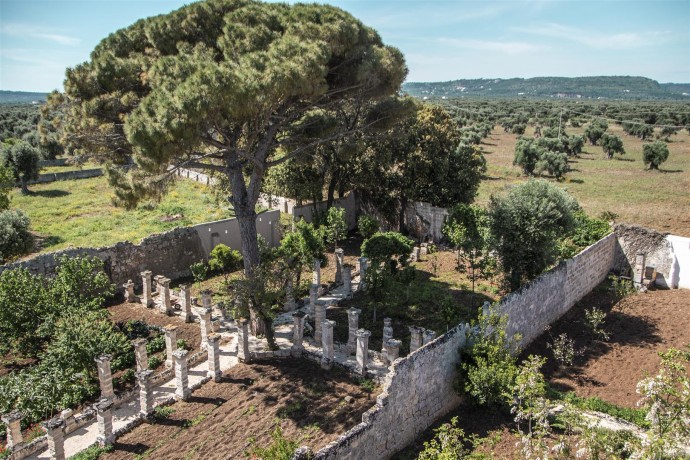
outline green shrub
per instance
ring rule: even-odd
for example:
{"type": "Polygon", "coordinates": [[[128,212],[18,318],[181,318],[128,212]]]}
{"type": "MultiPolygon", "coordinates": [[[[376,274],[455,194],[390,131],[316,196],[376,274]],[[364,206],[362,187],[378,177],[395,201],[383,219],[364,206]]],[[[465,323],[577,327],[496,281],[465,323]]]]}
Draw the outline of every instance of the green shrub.
{"type": "Polygon", "coordinates": [[[162,363],[163,362],[161,358],[157,356],[152,356],[148,358],[148,365],[149,369],[155,369],[159,367],[162,363]]]}
{"type": "Polygon", "coordinates": [[[165,337],[163,334],[160,334],[153,338],[154,339],[149,340],[146,346],[147,352],[149,354],[153,354],[160,351],[164,350],[166,348],[165,337]]]}
{"type": "Polygon", "coordinates": [[[396,271],[398,267],[407,265],[409,257],[414,246],[414,242],[410,239],[399,233],[395,232],[378,232],[368,239],[364,241],[361,247],[362,256],[370,258],[373,268],[381,264],[384,264],[390,267],[392,272],[396,271]]]}
{"type": "Polygon", "coordinates": [[[139,338],[147,338],[150,334],[150,329],[148,324],[143,320],[129,320],[127,321],[120,321],[116,323],[116,328],[126,336],[129,340],[133,340],[139,338]]]}
{"type": "Polygon", "coordinates": [[[375,219],[365,215],[361,215],[358,219],[358,232],[362,238],[366,240],[372,236],[379,231],[380,227],[379,223],[375,219]]]}
{"type": "Polygon", "coordinates": [[[205,262],[201,261],[193,264],[189,267],[195,282],[199,284],[206,279],[208,275],[209,267],[205,262]]]}
{"type": "Polygon", "coordinates": [[[0,262],[4,262],[9,261],[16,257],[26,253],[33,247],[33,237],[29,231],[30,221],[28,217],[20,210],[8,210],[0,211],[0,262]]]}
{"type": "Polygon", "coordinates": [[[434,429],[434,438],[424,443],[424,449],[417,458],[417,460],[455,460],[465,458],[469,452],[465,448],[466,440],[465,431],[458,427],[458,417],[453,417],[449,423],[444,423],[438,428],[434,429]]]}
{"type": "Polygon", "coordinates": [[[190,348],[185,339],[177,339],[176,344],[177,349],[180,349],[189,350],[190,348]]]}
{"type": "Polygon", "coordinates": [[[70,457],[70,460],[97,460],[102,454],[112,452],[114,447],[111,445],[107,445],[102,447],[97,445],[92,445],[86,449],[70,457]]]}
{"type": "Polygon", "coordinates": [[[222,274],[223,274],[226,279],[228,274],[241,268],[243,258],[239,251],[234,250],[223,244],[219,244],[210,252],[209,265],[210,269],[222,274]]]}
{"type": "Polygon", "coordinates": [[[505,396],[510,394],[518,371],[516,355],[519,337],[509,337],[506,332],[507,319],[506,315],[498,315],[492,306],[488,314],[481,312],[468,339],[469,347],[461,350],[461,369],[456,384],[456,388],[467,393],[473,403],[483,406],[496,406],[506,409],[510,402],[505,396]]]}

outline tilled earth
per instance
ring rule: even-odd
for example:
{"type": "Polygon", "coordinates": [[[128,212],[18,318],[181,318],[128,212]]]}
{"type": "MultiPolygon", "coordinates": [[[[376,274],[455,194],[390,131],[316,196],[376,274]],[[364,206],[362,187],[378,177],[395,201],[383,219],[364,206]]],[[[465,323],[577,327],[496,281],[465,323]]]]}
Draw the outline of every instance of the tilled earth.
{"type": "Polygon", "coordinates": [[[143,424],[118,439],[112,452],[98,458],[107,460],[118,459],[131,459],[139,456],[152,459],[228,459],[252,457],[254,447],[268,447],[272,441],[272,434],[279,426],[284,437],[316,450],[324,446],[360,422],[362,414],[374,405],[375,397],[338,371],[324,371],[316,364],[306,360],[284,359],[267,361],[251,365],[239,364],[226,371],[220,383],[209,382],[193,394],[189,401],[181,401],[169,406],[173,412],[166,417],[159,417],[150,423],[143,424]]]}

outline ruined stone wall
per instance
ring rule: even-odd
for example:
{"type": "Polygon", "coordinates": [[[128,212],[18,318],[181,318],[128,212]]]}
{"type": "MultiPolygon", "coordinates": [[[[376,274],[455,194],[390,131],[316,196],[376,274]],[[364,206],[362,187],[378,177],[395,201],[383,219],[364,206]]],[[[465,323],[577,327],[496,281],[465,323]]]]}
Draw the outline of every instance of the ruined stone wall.
{"type": "MultiPolygon", "coordinates": [[[[34,184],[47,183],[64,180],[72,180],[98,177],[103,175],[103,170],[99,167],[94,169],[85,169],[52,173],[39,174],[38,180],[34,180],[27,182],[31,185],[34,184]]],[[[17,183],[18,187],[21,184],[17,183]]]]}
{"type": "Polygon", "coordinates": [[[407,207],[405,214],[405,225],[410,232],[418,241],[429,242],[429,241],[438,242],[443,238],[442,230],[445,220],[449,213],[447,209],[433,206],[431,204],[423,202],[415,202],[407,207]]]}
{"type": "Polygon", "coordinates": [[[646,254],[645,262],[646,266],[654,266],[657,271],[657,280],[656,284],[662,287],[668,287],[668,279],[671,267],[671,245],[667,238],[667,235],[653,230],[638,226],[623,224],[617,224],[614,229],[618,239],[618,244],[615,259],[614,269],[617,273],[631,275],[637,253],[641,252],[646,254]]]}
{"type": "Polygon", "coordinates": [[[333,442],[323,448],[314,455],[314,460],[353,460],[388,459],[411,442],[432,423],[458,406],[460,399],[453,389],[453,384],[459,362],[459,350],[466,342],[466,326],[460,325],[402,359],[395,361],[383,385],[383,392],[378,396],[375,406],[363,415],[363,421],[333,442]]]}
{"type": "Polygon", "coordinates": [[[565,314],[572,306],[604,280],[613,266],[616,242],[616,235],[610,234],[571,259],[565,261],[518,290],[504,297],[499,304],[500,311],[508,315],[507,333],[512,334],[518,333],[522,336],[521,345],[525,346],[541,334],[547,326],[565,314]]]}
{"type": "MultiPolygon", "coordinates": [[[[57,265],[57,258],[61,256],[75,257],[84,255],[95,256],[104,261],[104,268],[111,280],[118,288],[130,278],[140,287],[141,283],[140,273],[145,270],[174,279],[190,275],[189,266],[193,263],[207,259],[210,252],[217,244],[223,243],[234,249],[241,250],[238,224],[235,218],[205,223],[190,227],[184,227],[146,237],[138,244],[123,242],[110,246],[98,248],[76,248],[38,255],[28,260],[0,266],[0,273],[7,269],[23,267],[35,274],[52,275],[57,265]]],[[[272,245],[280,244],[279,211],[270,211],[257,216],[257,232],[272,245]]]]}

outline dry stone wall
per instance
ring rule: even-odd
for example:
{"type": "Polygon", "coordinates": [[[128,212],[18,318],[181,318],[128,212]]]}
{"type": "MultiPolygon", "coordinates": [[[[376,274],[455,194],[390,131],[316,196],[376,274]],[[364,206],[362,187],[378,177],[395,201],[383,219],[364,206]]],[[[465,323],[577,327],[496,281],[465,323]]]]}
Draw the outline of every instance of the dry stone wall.
{"type": "Polygon", "coordinates": [[[499,305],[500,311],[508,316],[507,333],[512,334],[520,334],[522,338],[520,344],[524,347],[541,334],[547,326],[558,319],[583,297],[604,280],[612,268],[615,252],[616,238],[614,234],[610,234],[571,259],[565,261],[527,285],[503,298],[499,305]]]}
{"type": "Polygon", "coordinates": [[[363,460],[389,458],[411,442],[438,418],[448,413],[459,404],[460,399],[453,389],[453,383],[459,358],[459,351],[466,341],[466,326],[459,325],[440,337],[412,353],[407,358],[395,360],[383,386],[383,392],[378,397],[375,406],[364,414],[362,422],[339,438],[316,453],[313,458],[317,460],[363,460]]]}
{"type": "MultiPolygon", "coordinates": [[[[388,459],[411,442],[435,421],[457,407],[460,400],[452,387],[460,361],[459,350],[465,345],[469,325],[459,325],[406,357],[395,361],[384,382],[382,394],[378,398],[375,406],[364,414],[362,422],[339,438],[316,453],[313,458],[321,460],[344,459],[388,459]]],[[[499,307],[509,316],[508,326],[509,332],[521,334],[523,347],[543,332],[544,328],[568,311],[574,304],[606,278],[613,264],[616,247],[616,236],[611,234],[589,247],[573,258],[560,264],[520,290],[504,298],[499,307]]]]}
{"type": "MultiPolygon", "coordinates": [[[[77,248],[42,254],[24,261],[0,266],[0,273],[4,270],[23,267],[35,274],[50,275],[54,272],[57,265],[57,258],[61,256],[73,257],[86,255],[95,256],[104,261],[104,268],[110,279],[118,287],[131,279],[141,288],[141,271],[149,270],[171,279],[176,279],[190,274],[189,267],[192,263],[207,259],[210,252],[216,245],[222,243],[234,249],[241,250],[238,224],[235,218],[195,225],[197,226],[179,228],[160,234],[155,234],[143,239],[139,244],[121,242],[111,246],[96,248],[77,248]]],[[[280,242],[279,211],[270,211],[259,215],[256,220],[258,233],[272,245],[276,246],[280,242]]]]}

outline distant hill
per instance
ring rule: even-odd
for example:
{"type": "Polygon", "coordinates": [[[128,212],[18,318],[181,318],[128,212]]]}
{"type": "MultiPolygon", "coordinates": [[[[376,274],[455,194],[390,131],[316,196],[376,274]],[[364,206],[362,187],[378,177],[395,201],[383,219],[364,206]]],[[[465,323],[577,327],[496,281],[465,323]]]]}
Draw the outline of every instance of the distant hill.
{"type": "Polygon", "coordinates": [[[661,84],[654,80],[643,77],[620,76],[572,77],[549,77],[498,79],[471,79],[442,82],[408,82],[403,84],[403,91],[415,97],[441,98],[464,97],[481,98],[485,97],[498,98],[514,98],[518,97],[539,98],[588,98],[655,100],[662,99],[690,100],[690,83],[686,84],[669,83],[661,84]]]}
{"type": "Polygon", "coordinates": [[[41,102],[45,102],[48,93],[14,91],[0,90],[0,104],[11,104],[24,103],[41,102]]]}

